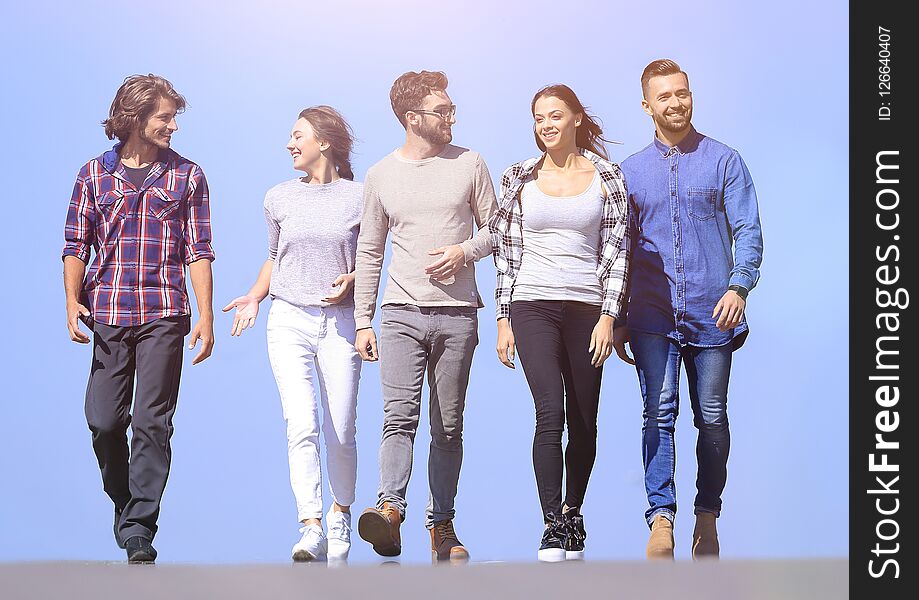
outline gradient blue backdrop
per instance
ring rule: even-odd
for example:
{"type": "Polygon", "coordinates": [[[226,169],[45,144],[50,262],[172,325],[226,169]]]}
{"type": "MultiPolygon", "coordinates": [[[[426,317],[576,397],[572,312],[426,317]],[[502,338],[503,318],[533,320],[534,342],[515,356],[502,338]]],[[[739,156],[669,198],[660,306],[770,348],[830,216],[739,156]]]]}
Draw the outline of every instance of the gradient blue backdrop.
{"type": "MultiPolygon", "coordinates": [[[[91,349],[70,342],[66,332],[60,256],[64,218],[74,177],[82,163],[110,146],[99,124],[125,75],[151,72],[167,76],[190,103],[172,147],[202,165],[210,182],[215,250],[215,308],[248,289],[267,253],[261,202],[268,187],[294,176],[284,145],[297,112],[310,104],[331,103],[349,119],[359,139],[354,163],[356,176],[400,144],[404,133],[388,106],[389,85],[404,70],[445,70],[458,111],[454,142],[481,151],[495,180],[510,163],[535,154],[528,103],[535,90],[548,83],[567,82],[602,120],[618,162],[651,141],[652,123],[640,108],[639,74],[650,60],[671,56],[691,75],[697,129],[740,150],[756,182],[766,243],[761,283],[751,295],[747,312],[753,335],[735,358],[729,398],[733,445],[720,530],[724,558],[826,557],[847,555],[847,332],[848,22],[846,3],[780,0],[750,5],[724,1],[674,5],[540,0],[507,2],[262,2],[261,8],[196,0],[177,3],[21,2],[8,6],[1,36],[7,233],[3,237],[4,390],[0,446],[0,560],[123,559],[111,536],[111,504],[103,492],[83,414],[83,396],[91,349]]],[[[258,323],[239,340],[228,337],[232,316],[217,313],[215,354],[194,368],[187,353],[173,447],[173,465],[156,540],[163,561],[225,562],[285,562],[298,535],[295,508],[288,481],[285,429],[265,344],[265,301],[258,323]]],[[[487,306],[480,313],[480,338],[468,398],[456,529],[476,560],[533,561],[542,526],[531,463],[532,401],[521,371],[509,372],[494,357],[494,264],[485,259],[477,265],[478,282],[487,306]]],[[[641,405],[635,371],[613,357],[604,371],[597,461],[584,508],[591,559],[643,559],[647,533],[640,450],[641,405]]],[[[357,511],[375,501],[381,409],[377,364],[365,365],[359,398],[357,511]]],[[[694,433],[688,401],[678,424],[677,559],[689,557],[695,470],[694,433]]],[[[428,533],[423,529],[428,435],[423,426],[418,436],[404,537],[403,563],[428,562],[428,533]]],[[[352,563],[378,560],[356,536],[352,563]]]]}

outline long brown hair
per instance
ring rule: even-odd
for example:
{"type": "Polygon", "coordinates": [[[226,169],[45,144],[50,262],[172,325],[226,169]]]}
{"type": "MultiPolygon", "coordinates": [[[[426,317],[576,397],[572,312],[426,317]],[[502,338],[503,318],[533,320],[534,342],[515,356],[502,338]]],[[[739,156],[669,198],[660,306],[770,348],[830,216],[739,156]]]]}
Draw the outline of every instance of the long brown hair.
{"type": "Polygon", "coordinates": [[[340,177],[350,180],[354,179],[351,163],[351,155],[354,139],[353,131],[342,115],[335,109],[326,105],[318,105],[303,110],[298,116],[309,122],[317,139],[329,142],[332,161],[340,177]]]}
{"type": "Polygon", "coordinates": [[[184,111],[186,104],[185,98],[175,90],[169,81],[160,76],[150,74],[146,75],[134,75],[127,77],[119,88],[110,108],[109,118],[101,122],[109,139],[117,138],[123,143],[139,127],[143,127],[156,110],[160,99],[165,98],[175,103],[178,112],[184,111]]]}
{"type": "MultiPolygon", "coordinates": [[[[575,113],[579,113],[583,116],[581,124],[576,130],[576,144],[578,148],[583,148],[608,160],[609,158],[603,142],[611,142],[602,137],[603,131],[598,118],[589,114],[586,107],[582,104],[572,89],[565,84],[554,84],[543,87],[535,94],[531,103],[531,113],[535,116],[535,104],[541,97],[554,97],[561,100],[575,113]]],[[[539,149],[545,153],[546,147],[540,139],[534,128],[534,138],[539,149]]]]}

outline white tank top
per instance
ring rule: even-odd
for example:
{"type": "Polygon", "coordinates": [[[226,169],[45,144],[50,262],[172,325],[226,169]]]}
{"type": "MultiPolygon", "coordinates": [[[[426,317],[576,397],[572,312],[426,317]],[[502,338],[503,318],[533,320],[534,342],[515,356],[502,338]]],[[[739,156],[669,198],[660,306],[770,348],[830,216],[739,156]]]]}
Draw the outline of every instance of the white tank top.
{"type": "Polygon", "coordinates": [[[523,248],[520,268],[513,287],[512,300],[566,300],[602,305],[602,289],[597,273],[604,199],[598,172],[586,190],[575,196],[550,196],[541,191],[532,177],[525,182],[521,192],[523,231],[523,248]]]}

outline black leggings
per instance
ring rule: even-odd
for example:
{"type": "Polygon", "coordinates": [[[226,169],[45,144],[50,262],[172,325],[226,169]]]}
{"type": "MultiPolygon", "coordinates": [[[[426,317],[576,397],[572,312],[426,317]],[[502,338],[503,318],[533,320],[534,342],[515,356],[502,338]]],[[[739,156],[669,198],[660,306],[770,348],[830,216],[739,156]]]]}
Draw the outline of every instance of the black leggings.
{"type": "Polygon", "coordinates": [[[600,307],[580,302],[541,300],[537,301],[513,301],[511,308],[511,322],[518,353],[535,403],[536,427],[533,445],[533,459],[539,496],[544,516],[561,514],[562,501],[561,494],[563,465],[561,441],[567,415],[568,443],[564,454],[564,468],[567,472],[565,505],[572,508],[581,507],[596,454],[597,417],[602,370],[591,365],[592,353],[588,352],[591,334],[600,316],[600,307]]]}

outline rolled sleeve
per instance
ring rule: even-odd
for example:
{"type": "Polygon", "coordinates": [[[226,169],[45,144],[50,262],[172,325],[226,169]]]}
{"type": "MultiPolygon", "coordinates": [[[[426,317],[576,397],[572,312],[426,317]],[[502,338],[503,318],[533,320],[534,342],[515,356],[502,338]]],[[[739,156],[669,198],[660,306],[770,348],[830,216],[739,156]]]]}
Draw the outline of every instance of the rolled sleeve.
{"type": "Polygon", "coordinates": [[[756,194],[751,175],[739,154],[735,151],[731,156],[728,163],[724,196],[726,214],[734,242],[734,265],[730,274],[730,285],[740,285],[751,291],[759,280],[763,251],[763,240],[756,194]]]}
{"type": "Polygon", "coordinates": [[[62,253],[62,259],[67,256],[74,256],[86,264],[90,261],[91,249],[95,240],[95,210],[93,200],[89,192],[89,188],[85,177],[79,175],[75,183],[67,214],[64,231],[65,243],[62,253]]]}
{"type": "Polygon", "coordinates": [[[197,165],[191,174],[189,184],[188,207],[185,228],[185,263],[189,264],[204,259],[211,261],[215,261],[215,255],[212,245],[209,204],[209,196],[207,183],[203,172],[197,165]]]}

